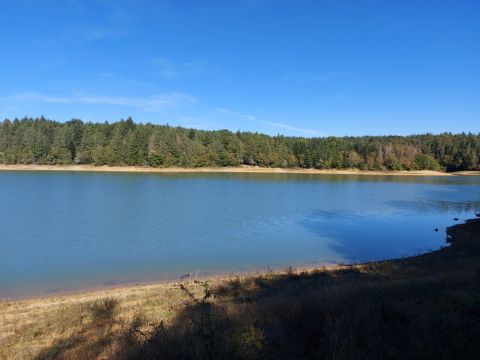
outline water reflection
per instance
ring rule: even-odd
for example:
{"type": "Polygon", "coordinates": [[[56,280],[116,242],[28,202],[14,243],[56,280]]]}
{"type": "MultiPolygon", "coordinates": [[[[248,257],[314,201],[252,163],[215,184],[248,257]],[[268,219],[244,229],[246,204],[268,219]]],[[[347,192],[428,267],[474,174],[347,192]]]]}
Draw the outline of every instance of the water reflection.
{"type": "MultiPolygon", "coordinates": [[[[387,175],[383,176],[379,175],[365,175],[323,174],[295,173],[253,173],[203,172],[194,173],[184,172],[164,172],[160,173],[121,173],[120,175],[134,178],[139,177],[146,177],[182,180],[197,179],[226,180],[231,180],[261,182],[312,182],[316,183],[321,182],[337,182],[341,183],[350,182],[381,183],[427,184],[450,185],[459,184],[462,186],[477,186],[479,182],[478,176],[405,176],[387,175]]],[[[114,177],[119,175],[119,173],[101,173],[83,172],[82,174],[94,176],[110,176],[114,177]]]]}
{"type": "Polygon", "coordinates": [[[425,212],[432,211],[446,213],[451,213],[455,214],[460,213],[468,213],[473,215],[480,211],[480,200],[469,201],[425,200],[420,201],[408,200],[392,200],[387,203],[390,205],[400,209],[406,209],[410,210],[414,209],[419,212],[425,212]]]}

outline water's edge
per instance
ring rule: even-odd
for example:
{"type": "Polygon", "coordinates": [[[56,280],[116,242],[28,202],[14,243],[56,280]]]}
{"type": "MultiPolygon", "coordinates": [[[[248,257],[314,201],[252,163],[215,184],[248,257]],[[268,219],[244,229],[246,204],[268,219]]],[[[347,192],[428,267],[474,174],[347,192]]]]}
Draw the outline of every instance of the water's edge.
{"type": "Polygon", "coordinates": [[[272,173],[313,174],[328,174],[351,175],[378,175],[383,176],[387,175],[398,176],[451,176],[455,175],[468,176],[480,176],[480,171],[463,171],[447,173],[447,172],[428,170],[419,170],[383,171],[379,171],[352,169],[313,169],[291,168],[271,168],[252,166],[230,167],[207,167],[191,168],[173,167],[161,168],[130,166],[106,166],[84,165],[42,165],[4,164],[0,164],[0,171],[77,171],[100,172],[134,172],[145,173],[214,173],[218,172],[235,173],[272,173]]]}

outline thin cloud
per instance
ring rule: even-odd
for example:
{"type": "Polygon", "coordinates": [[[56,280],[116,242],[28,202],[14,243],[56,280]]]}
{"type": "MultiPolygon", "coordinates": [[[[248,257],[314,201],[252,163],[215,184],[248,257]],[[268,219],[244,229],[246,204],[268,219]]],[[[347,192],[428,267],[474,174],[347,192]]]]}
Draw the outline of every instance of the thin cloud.
{"type": "Polygon", "coordinates": [[[65,25],[65,31],[60,38],[79,47],[94,42],[122,38],[128,36],[135,31],[134,25],[136,21],[135,9],[128,5],[127,1],[118,0],[114,1],[104,0],[95,0],[94,3],[78,0],[68,0],[68,11],[72,12],[75,16],[75,20],[65,25]],[[96,17],[91,16],[91,6],[95,6],[96,17]]]}
{"type": "Polygon", "coordinates": [[[148,97],[116,97],[108,96],[86,95],[61,96],[49,95],[33,92],[25,92],[20,94],[0,98],[1,102],[37,102],[57,104],[80,104],[103,105],[112,105],[136,107],[148,112],[160,112],[168,108],[177,107],[183,105],[196,103],[197,99],[191,95],[186,93],[173,92],[155,95],[148,97]]]}
{"type": "Polygon", "coordinates": [[[309,129],[292,126],[288,124],[277,122],[262,120],[253,115],[244,114],[236,111],[224,108],[215,108],[216,111],[245,120],[254,121],[260,124],[268,125],[268,126],[276,128],[281,129],[292,131],[299,133],[316,136],[322,136],[325,135],[321,132],[313,129],[309,129]]]}
{"type": "Polygon", "coordinates": [[[168,58],[157,58],[151,61],[158,69],[160,75],[166,77],[171,78],[184,76],[197,75],[204,73],[207,69],[210,63],[205,60],[194,60],[182,62],[173,60],[168,58]]]}
{"type": "Polygon", "coordinates": [[[317,136],[322,136],[325,135],[321,132],[313,129],[309,129],[297,127],[282,123],[276,122],[264,121],[260,121],[261,123],[274,127],[278,128],[292,131],[305,134],[317,136]]]}
{"type": "Polygon", "coordinates": [[[251,120],[255,121],[256,120],[255,116],[251,115],[243,114],[229,109],[223,108],[214,108],[214,110],[227,115],[237,117],[242,119],[251,120]]]}
{"type": "Polygon", "coordinates": [[[324,136],[321,132],[315,129],[309,129],[295,126],[285,123],[257,118],[256,116],[221,107],[214,107],[204,103],[191,94],[179,92],[171,92],[142,97],[103,96],[87,94],[76,94],[68,96],[61,96],[32,92],[25,92],[0,98],[0,103],[6,105],[29,103],[42,103],[64,105],[97,105],[129,107],[138,109],[145,112],[159,114],[168,119],[175,120],[185,126],[209,129],[220,128],[225,128],[225,124],[220,127],[216,124],[235,119],[255,123],[277,129],[285,130],[309,136],[324,136]]]}

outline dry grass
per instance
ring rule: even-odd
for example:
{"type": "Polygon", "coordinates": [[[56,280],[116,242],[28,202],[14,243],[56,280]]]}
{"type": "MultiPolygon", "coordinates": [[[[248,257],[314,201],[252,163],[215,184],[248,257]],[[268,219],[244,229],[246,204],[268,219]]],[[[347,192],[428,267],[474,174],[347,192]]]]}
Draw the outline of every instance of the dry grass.
{"type": "Polygon", "coordinates": [[[78,347],[95,347],[95,342],[101,338],[105,341],[109,341],[108,347],[101,343],[92,350],[97,358],[108,358],[108,353],[113,353],[120,334],[140,318],[144,324],[144,330],[148,330],[148,324],[153,324],[171,319],[178,308],[187,301],[182,291],[170,285],[153,285],[69,295],[29,300],[0,302],[0,358],[12,359],[55,358],[53,348],[69,348],[73,352],[66,358],[75,358],[72,354],[78,352],[78,347]],[[49,348],[50,355],[41,352],[49,348]]]}

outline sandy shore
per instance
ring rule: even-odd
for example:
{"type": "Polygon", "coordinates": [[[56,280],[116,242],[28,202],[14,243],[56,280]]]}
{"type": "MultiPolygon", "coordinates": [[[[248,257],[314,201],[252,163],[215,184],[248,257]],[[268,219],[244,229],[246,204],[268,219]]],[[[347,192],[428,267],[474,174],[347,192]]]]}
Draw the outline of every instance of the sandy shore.
{"type": "Polygon", "coordinates": [[[74,289],[63,289],[55,291],[35,293],[29,293],[21,295],[5,296],[0,295],[0,304],[12,302],[19,303],[39,302],[63,299],[84,298],[92,298],[100,296],[128,296],[135,293],[153,289],[170,288],[181,282],[207,281],[213,284],[217,284],[234,279],[260,276],[271,273],[282,274],[289,272],[293,269],[297,272],[309,272],[320,269],[327,271],[333,271],[353,265],[362,265],[359,263],[347,263],[340,262],[336,263],[322,263],[298,264],[294,266],[277,266],[273,267],[267,266],[260,266],[245,270],[204,274],[199,274],[191,273],[183,280],[179,277],[172,277],[154,280],[112,283],[108,285],[98,285],[90,287],[82,287],[74,289]]]}
{"type": "Polygon", "coordinates": [[[383,176],[387,175],[394,176],[442,176],[463,175],[476,176],[480,175],[480,171],[466,171],[454,173],[448,173],[437,171],[426,170],[412,171],[367,171],[355,169],[326,169],[322,170],[314,169],[286,168],[267,168],[251,166],[231,167],[213,167],[191,168],[182,168],[178,167],[160,168],[129,166],[104,166],[82,165],[17,165],[0,164],[0,171],[67,171],[90,172],[114,172],[137,173],[274,173],[297,174],[327,174],[350,175],[379,175],[383,176]]]}

